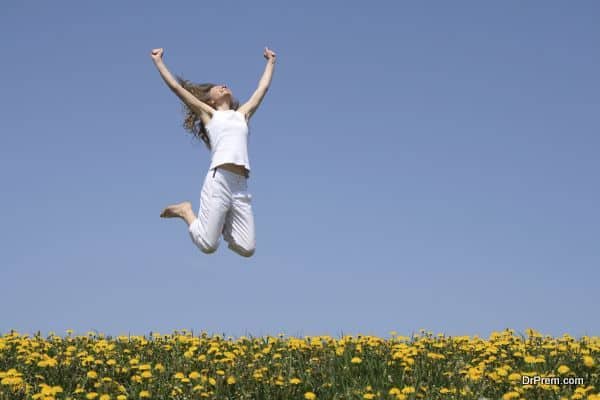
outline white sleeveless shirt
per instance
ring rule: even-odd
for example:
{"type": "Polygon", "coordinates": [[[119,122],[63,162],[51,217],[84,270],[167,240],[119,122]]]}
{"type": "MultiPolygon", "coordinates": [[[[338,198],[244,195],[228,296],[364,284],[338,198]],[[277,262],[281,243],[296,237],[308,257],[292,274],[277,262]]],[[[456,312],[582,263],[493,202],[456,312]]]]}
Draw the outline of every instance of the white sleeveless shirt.
{"type": "Polygon", "coordinates": [[[248,126],[243,114],[235,110],[216,110],[208,124],[205,126],[210,140],[211,146],[212,159],[209,169],[212,169],[224,163],[231,163],[243,166],[250,171],[248,152],[248,126]]]}

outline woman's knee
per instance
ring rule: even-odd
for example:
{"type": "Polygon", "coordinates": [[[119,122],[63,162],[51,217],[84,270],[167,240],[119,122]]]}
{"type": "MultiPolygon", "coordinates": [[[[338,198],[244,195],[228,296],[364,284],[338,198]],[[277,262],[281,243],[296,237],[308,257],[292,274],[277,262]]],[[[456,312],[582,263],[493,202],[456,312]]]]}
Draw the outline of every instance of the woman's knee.
{"type": "Polygon", "coordinates": [[[255,247],[254,245],[250,245],[244,246],[236,244],[230,243],[228,247],[238,254],[244,257],[251,257],[255,252],[255,247]]]}
{"type": "Polygon", "coordinates": [[[214,244],[203,244],[200,246],[199,247],[202,252],[206,254],[210,254],[215,252],[218,248],[218,242],[214,244]]]}
{"type": "Polygon", "coordinates": [[[208,239],[203,237],[199,235],[196,235],[191,232],[190,231],[190,235],[194,243],[203,253],[208,254],[214,253],[218,249],[219,245],[219,241],[217,236],[216,240],[212,239],[208,239]]]}
{"type": "Polygon", "coordinates": [[[238,252],[238,254],[244,257],[246,257],[248,258],[254,255],[255,251],[255,248],[250,248],[252,249],[244,249],[238,252]]]}

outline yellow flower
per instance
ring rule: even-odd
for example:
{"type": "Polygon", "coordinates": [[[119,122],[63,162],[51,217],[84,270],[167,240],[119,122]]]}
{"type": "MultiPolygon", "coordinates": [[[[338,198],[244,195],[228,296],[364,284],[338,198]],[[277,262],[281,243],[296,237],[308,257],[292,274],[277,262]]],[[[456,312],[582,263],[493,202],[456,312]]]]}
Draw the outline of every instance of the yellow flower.
{"type": "Polygon", "coordinates": [[[482,375],[482,371],[478,368],[469,368],[468,373],[469,378],[474,381],[478,381],[481,377],[482,375]]]}
{"type": "Polygon", "coordinates": [[[595,363],[594,359],[590,356],[584,356],[583,362],[586,367],[593,367],[595,363]]]}
{"type": "Polygon", "coordinates": [[[388,393],[389,395],[393,396],[397,395],[401,393],[400,389],[399,389],[395,387],[394,387],[390,389],[388,393]]]}
{"type": "Polygon", "coordinates": [[[120,394],[122,395],[118,395],[117,398],[117,400],[126,400],[127,398],[127,396],[120,394]]]}
{"type": "Polygon", "coordinates": [[[297,384],[301,383],[301,380],[297,378],[292,378],[289,380],[291,384],[295,385],[299,385],[297,384]]]}
{"type": "Polygon", "coordinates": [[[143,371],[141,375],[142,378],[150,378],[152,377],[152,373],[149,371],[143,371]]]}
{"type": "Polygon", "coordinates": [[[96,372],[94,371],[90,371],[87,373],[87,377],[91,379],[96,379],[98,376],[96,372]]]}
{"type": "Polygon", "coordinates": [[[502,400],[507,400],[516,399],[520,397],[520,394],[517,392],[512,391],[506,393],[502,396],[502,400]]]}
{"type": "Polygon", "coordinates": [[[541,337],[542,335],[537,331],[531,328],[527,328],[529,329],[526,329],[526,334],[530,337],[541,337]]]}
{"type": "Polygon", "coordinates": [[[175,380],[176,379],[180,379],[180,380],[185,378],[185,375],[181,372],[179,372],[174,375],[175,380]]]}
{"type": "Polygon", "coordinates": [[[430,352],[427,355],[428,358],[435,359],[445,359],[445,356],[442,354],[430,352]]]}
{"type": "MultiPolygon", "coordinates": [[[[279,376],[275,381],[275,385],[280,386],[281,386],[285,385],[285,381],[284,381],[283,377],[279,376]]],[[[324,386],[326,385],[325,383],[324,386]]]]}
{"type": "Polygon", "coordinates": [[[194,379],[195,380],[200,378],[201,376],[201,374],[196,371],[194,371],[192,372],[188,375],[190,379],[194,379]]]}
{"type": "Polygon", "coordinates": [[[309,391],[304,394],[304,398],[307,400],[312,400],[316,399],[316,395],[312,392],[309,391]]]}
{"type": "Polygon", "coordinates": [[[559,374],[563,375],[568,373],[570,371],[569,367],[568,367],[564,365],[560,365],[557,370],[559,374]]]}
{"type": "Polygon", "coordinates": [[[375,395],[371,393],[367,393],[363,395],[363,398],[369,400],[374,398],[375,396],[375,395]]]}
{"type": "Polygon", "coordinates": [[[361,358],[357,357],[353,357],[351,360],[351,363],[356,364],[360,364],[362,362],[361,358]]]}
{"type": "Polygon", "coordinates": [[[142,398],[150,398],[151,396],[150,392],[146,390],[144,390],[140,392],[139,397],[142,398]]]}
{"type": "Polygon", "coordinates": [[[230,375],[227,379],[227,383],[228,385],[232,385],[236,383],[236,381],[235,377],[231,376],[230,375]]]}
{"type": "Polygon", "coordinates": [[[513,382],[520,381],[521,379],[521,375],[517,373],[511,373],[508,377],[509,381],[513,382]]]}
{"type": "Polygon", "coordinates": [[[92,400],[99,396],[98,395],[96,392],[91,392],[87,394],[86,395],[86,399],[91,400],[92,400]]]}
{"type": "Polygon", "coordinates": [[[99,400],[109,400],[111,399],[110,395],[106,394],[104,394],[100,396],[99,400]]]}
{"type": "Polygon", "coordinates": [[[400,391],[404,394],[408,394],[413,393],[415,392],[415,388],[411,386],[406,386],[408,387],[405,387],[400,391]]]}

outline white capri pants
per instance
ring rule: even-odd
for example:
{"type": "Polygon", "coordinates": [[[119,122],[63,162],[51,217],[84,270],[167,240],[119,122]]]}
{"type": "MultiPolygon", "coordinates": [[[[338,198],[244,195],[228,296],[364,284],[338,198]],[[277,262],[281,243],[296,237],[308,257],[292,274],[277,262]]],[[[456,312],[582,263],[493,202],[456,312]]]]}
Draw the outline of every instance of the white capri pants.
{"type": "Polygon", "coordinates": [[[255,250],[255,229],[253,212],[251,204],[252,195],[248,191],[246,177],[234,173],[217,167],[208,171],[201,191],[199,211],[196,219],[190,224],[188,229],[191,239],[201,251],[208,254],[216,251],[219,246],[219,238],[222,232],[224,240],[228,242],[228,247],[235,252],[244,257],[249,257],[253,255],[255,250]]]}

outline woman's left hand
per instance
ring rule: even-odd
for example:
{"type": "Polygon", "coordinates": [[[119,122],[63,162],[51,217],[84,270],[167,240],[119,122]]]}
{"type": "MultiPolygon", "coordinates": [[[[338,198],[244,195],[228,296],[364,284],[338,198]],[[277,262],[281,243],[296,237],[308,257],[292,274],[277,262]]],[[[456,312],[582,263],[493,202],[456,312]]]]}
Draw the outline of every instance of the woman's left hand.
{"type": "Polygon", "coordinates": [[[276,58],[276,54],[271,50],[269,48],[265,47],[264,53],[264,57],[268,60],[274,59],[276,58]]]}

